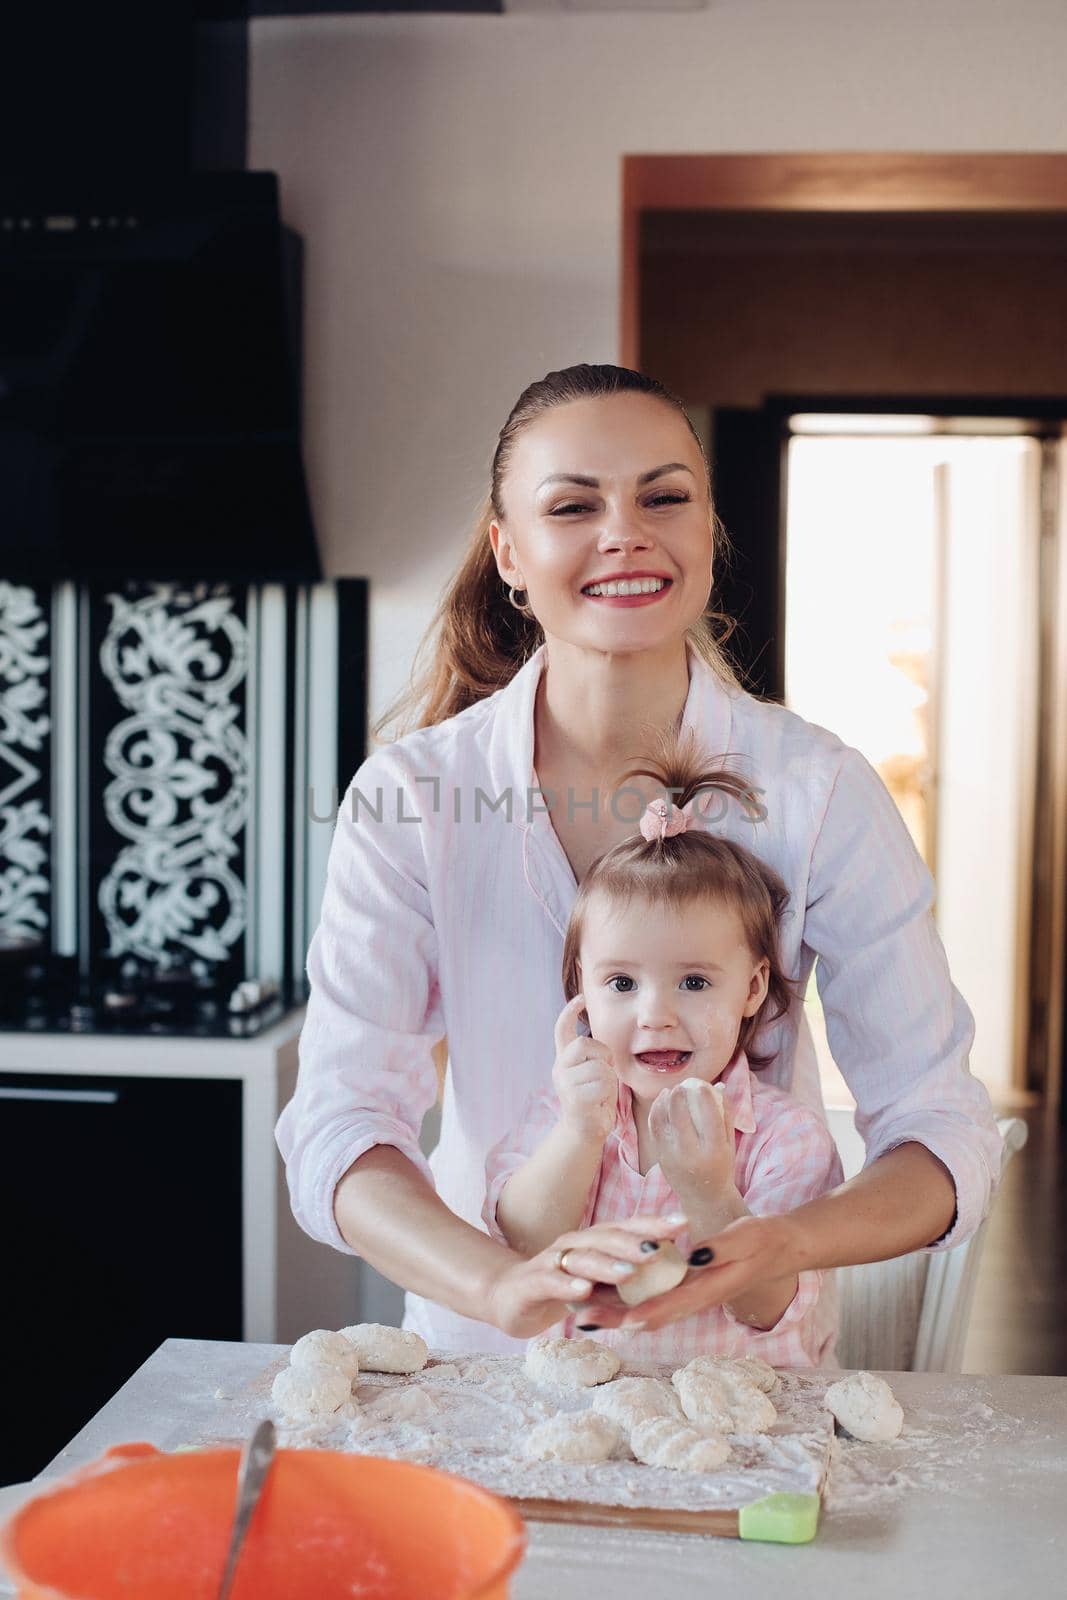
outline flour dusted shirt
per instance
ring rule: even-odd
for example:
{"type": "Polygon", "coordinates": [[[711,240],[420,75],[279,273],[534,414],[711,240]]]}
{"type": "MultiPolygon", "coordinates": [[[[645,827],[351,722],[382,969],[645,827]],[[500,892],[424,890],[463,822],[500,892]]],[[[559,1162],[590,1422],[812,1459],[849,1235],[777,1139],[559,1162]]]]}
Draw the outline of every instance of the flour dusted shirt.
{"type": "MultiPolygon", "coordinates": [[[[843,1182],[840,1159],[826,1125],[816,1113],[789,1093],[761,1081],[750,1069],[744,1052],[738,1052],[719,1078],[735,1128],[735,1186],[753,1215],[783,1214],[843,1182]]],[[[739,1321],[724,1307],[710,1308],[651,1332],[604,1329],[595,1336],[632,1360],[682,1363],[698,1355],[754,1355],[780,1368],[828,1364],[832,1358],[833,1317],[817,1315],[823,1272],[799,1272],[797,1293],[774,1327],[761,1331],[739,1321]]],[[[605,1144],[601,1166],[579,1226],[648,1214],[664,1216],[684,1210],[657,1163],[641,1175],[631,1090],[620,1081],[616,1127],[605,1144]]],[[[553,1090],[530,1097],[517,1128],[491,1150],[486,1166],[487,1192],[482,1216],[492,1236],[506,1242],[495,1217],[503,1187],[559,1120],[560,1104],[553,1090]]],[[[561,1331],[570,1338],[581,1316],[567,1316],[561,1331]]],[[[682,1233],[676,1241],[687,1254],[694,1242],[682,1233]]]]}
{"type": "MultiPolygon", "coordinates": [[[[375,1144],[394,1145],[426,1175],[455,1213],[481,1227],[487,1152],[514,1125],[527,1095],[550,1087],[554,1023],[565,1002],[561,976],[563,937],[578,885],[540,796],[534,765],[534,703],[547,648],[543,643],[504,688],[452,718],[371,752],[339,806],[319,924],[308,951],[309,998],[296,1092],[276,1126],[296,1219],[311,1236],[352,1254],[332,1215],[334,1189],[351,1162],[375,1144]],[[419,1146],[420,1127],[438,1092],[431,1046],[446,1033],[450,1052],[438,1145],[428,1163],[419,1146]]],[[[792,894],[779,941],[786,974],[805,984],[815,962],[831,1051],[857,1101],[857,1123],[870,1161],[900,1143],[919,1140],[944,1162],[956,1185],[957,1218],[935,1249],[968,1239],[983,1217],[999,1171],[1001,1145],[987,1092],[968,1072],[972,1015],[952,983],[931,913],[934,885],[885,786],[860,753],[784,708],[725,687],[691,647],[683,722],[712,757],[730,755],[761,790],[765,819],[754,824],[736,804],[707,826],[750,847],[780,874],[792,894]]],[[[766,1047],[777,1055],[763,1077],[818,1110],[821,1104],[816,1057],[801,1007],[766,1030],[766,1047]]],[[[434,1345],[458,1349],[519,1350],[522,1343],[410,1294],[406,1322],[434,1345]]]]}

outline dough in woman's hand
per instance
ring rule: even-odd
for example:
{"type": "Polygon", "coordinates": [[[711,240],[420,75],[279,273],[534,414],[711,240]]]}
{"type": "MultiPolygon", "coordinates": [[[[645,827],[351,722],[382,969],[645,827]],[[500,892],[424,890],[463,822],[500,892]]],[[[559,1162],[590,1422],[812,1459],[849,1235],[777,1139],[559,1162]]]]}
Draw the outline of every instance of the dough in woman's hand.
{"type": "Polygon", "coordinates": [[[643,1419],[633,1427],[630,1437],[631,1448],[636,1459],[648,1465],[680,1470],[704,1472],[714,1470],[723,1464],[730,1456],[730,1446],[724,1438],[699,1434],[684,1422],[670,1417],[661,1416],[643,1419]]]}
{"type": "Polygon", "coordinates": [[[620,1370],[621,1360],[610,1348],[588,1339],[549,1339],[531,1341],[527,1348],[524,1365],[526,1375],[533,1383],[567,1388],[588,1387],[607,1382],[620,1370]]]}
{"type": "Polygon", "coordinates": [[[591,1409],[610,1418],[628,1430],[637,1422],[653,1417],[666,1415],[681,1420],[681,1412],[673,1391],[663,1382],[653,1378],[632,1376],[619,1378],[596,1389],[591,1399],[591,1409]]]}
{"type": "Polygon", "coordinates": [[[398,1374],[408,1374],[421,1371],[430,1355],[424,1340],[416,1333],[387,1325],[371,1324],[357,1324],[345,1328],[340,1331],[356,1350],[361,1370],[398,1374]]]}
{"type": "Polygon", "coordinates": [[[675,1372],[671,1381],[678,1395],[684,1414],[690,1421],[722,1433],[751,1433],[767,1431],[777,1420],[776,1407],[752,1381],[724,1369],[709,1372],[703,1364],[705,1358],[697,1357],[685,1367],[675,1372]]]}
{"type": "Polygon", "coordinates": [[[605,1461],[622,1442],[622,1434],[618,1426],[608,1418],[594,1411],[574,1414],[561,1413],[534,1427],[523,1440],[523,1453],[530,1459],[588,1463],[605,1461]]]}
{"type": "Polygon", "coordinates": [[[286,1368],[277,1373],[272,1386],[272,1399],[288,1419],[302,1422],[327,1418],[340,1410],[351,1399],[351,1380],[338,1368],[308,1364],[286,1368]]]}
{"type": "Polygon", "coordinates": [[[660,1243],[659,1250],[651,1254],[648,1260],[638,1265],[633,1273],[616,1284],[618,1294],[627,1304],[635,1305],[675,1288],[686,1276],[689,1267],[686,1259],[671,1241],[665,1240],[660,1243]]]}
{"type": "Polygon", "coordinates": [[[865,1371],[854,1374],[831,1385],[826,1391],[825,1404],[838,1421],[854,1438],[866,1442],[880,1442],[895,1439],[901,1433],[904,1412],[884,1379],[865,1371]]]}
{"type": "Polygon", "coordinates": [[[360,1363],[357,1351],[342,1333],[319,1329],[306,1334],[296,1341],[290,1353],[290,1365],[294,1367],[313,1365],[332,1367],[344,1372],[350,1381],[358,1375],[360,1363]]]}

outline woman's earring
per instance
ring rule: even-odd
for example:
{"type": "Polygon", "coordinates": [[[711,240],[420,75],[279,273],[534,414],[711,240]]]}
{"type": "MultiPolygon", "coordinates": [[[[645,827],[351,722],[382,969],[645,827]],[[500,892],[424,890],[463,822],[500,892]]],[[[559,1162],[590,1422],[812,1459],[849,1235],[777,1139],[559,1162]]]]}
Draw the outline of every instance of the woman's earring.
{"type": "Polygon", "coordinates": [[[513,607],[526,617],[533,619],[534,614],[526,603],[526,591],[509,586],[507,590],[509,601],[513,607]],[[520,604],[515,597],[518,592],[524,593],[524,602],[520,604]]]}

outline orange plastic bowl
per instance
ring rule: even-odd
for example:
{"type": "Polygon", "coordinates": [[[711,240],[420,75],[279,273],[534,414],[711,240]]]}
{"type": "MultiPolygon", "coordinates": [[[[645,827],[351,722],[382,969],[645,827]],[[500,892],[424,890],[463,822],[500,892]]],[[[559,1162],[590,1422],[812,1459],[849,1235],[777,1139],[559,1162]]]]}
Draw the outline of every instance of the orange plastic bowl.
{"type": "MultiPolygon", "coordinates": [[[[329,1451],[279,1449],[248,1533],[232,1592],[233,1600],[338,1600],[358,1594],[378,1600],[506,1600],[509,1577],[522,1558],[527,1538],[522,1520],[504,1500],[461,1478],[414,1463],[329,1451]]],[[[164,1455],[147,1443],[121,1446],[23,1506],[0,1533],[0,1551],[23,1600],[216,1600],[235,1507],[239,1452],[233,1448],[164,1455]]]]}

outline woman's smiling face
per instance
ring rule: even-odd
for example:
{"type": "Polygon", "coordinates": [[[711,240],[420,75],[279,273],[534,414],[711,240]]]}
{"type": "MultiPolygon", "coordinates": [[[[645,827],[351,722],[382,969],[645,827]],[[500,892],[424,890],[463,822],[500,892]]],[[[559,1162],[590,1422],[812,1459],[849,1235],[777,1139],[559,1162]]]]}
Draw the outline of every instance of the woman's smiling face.
{"type": "Polygon", "coordinates": [[[683,417],[664,401],[632,391],[577,401],[552,408],[518,434],[503,482],[505,520],[491,523],[490,536],[501,576],[509,585],[527,590],[527,602],[546,632],[577,646],[616,651],[653,648],[680,636],[705,612],[712,581],[713,538],[707,479],[702,455],[683,417]],[[619,574],[650,574],[664,581],[658,588],[643,581],[641,595],[587,594],[589,584],[619,574]]]}
{"type": "Polygon", "coordinates": [[[693,1076],[713,1083],[733,1058],[742,1020],[758,1011],[767,993],[768,961],[754,957],[746,942],[740,917],[732,907],[705,899],[679,908],[650,904],[635,896],[628,906],[613,906],[601,892],[592,894],[584,918],[579,962],[581,989],[593,1036],[610,1047],[617,1073],[639,1100],[650,1101],[665,1087],[693,1076]]]}

